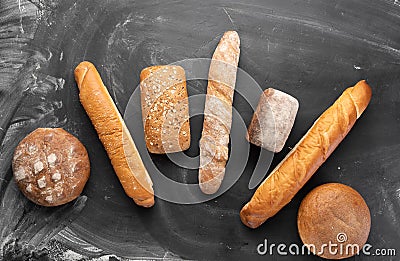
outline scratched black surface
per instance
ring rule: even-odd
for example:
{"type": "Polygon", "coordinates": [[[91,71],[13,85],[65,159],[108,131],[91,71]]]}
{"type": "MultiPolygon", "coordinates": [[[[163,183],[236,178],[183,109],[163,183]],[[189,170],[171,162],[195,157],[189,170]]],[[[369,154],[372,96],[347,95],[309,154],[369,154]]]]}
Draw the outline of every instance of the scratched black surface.
{"type": "MultiPolygon", "coordinates": [[[[340,182],[351,186],[362,194],[371,210],[372,226],[368,242],[376,248],[400,248],[400,110],[400,2],[396,0],[290,1],[235,0],[231,1],[109,1],[20,1],[2,0],[0,4],[0,115],[0,182],[1,186],[0,239],[0,259],[80,260],[102,257],[151,258],[293,260],[292,256],[259,256],[255,248],[267,238],[270,243],[301,243],[296,227],[296,213],[302,199],[313,187],[328,182],[340,182]],[[300,101],[300,109],[292,132],[283,151],[275,156],[271,167],[276,165],[303,135],[316,119],[345,89],[365,78],[373,88],[373,97],[367,110],[344,141],[288,206],[256,230],[251,230],[241,224],[238,213],[254,192],[246,189],[260,150],[252,145],[248,163],[242,177],[227,193],[212,201],[196,205],[178,205],[158,200],[152,209],[139,208],[124,194],[93,128],[79,103],[77,88],[73,78],[73,69],[81,60],[89,60],[96,64],[119,109],[123,112],[130,96],[137,85],[141,69],[149,65],[164,64],[187,58],[203,57],[210,58],[222,33],[232,29],[237,30],[241,38],[241,53],[239,67],[249,73],[263,88],[274,87],[294,95],[300,101]],[[16,188],[12,179],[11,158],[15,146],[28,133],[38,127],[62,127],[77,136],[87,147],[92,165],[91,176],[80,199],[59,208],[42,208],[27,201],[16,188]]],[[[187,171],[175,166],[163,155],[152,159],[167,175],[177,178],[181,175],[196,177],[196,171],[187,171]]],[[[248,124],[253,112],[241,97],[235,97],[234,105],[248,124]]],[[[190,153],[198,153],[197,142],[201,129],[201,117],[192,121],[193,144],[190,153]]],[[[189,83],[189,94],[205,93],[204,83],[189,83]]],[[[296,260],[318,260],[312,256],[297,256],[296,260]]],[[[371,260],[375,258],[361,255],[350,260],[371,260]]],[[[397,260],[394,256],[382,260],[397,260]]]]}

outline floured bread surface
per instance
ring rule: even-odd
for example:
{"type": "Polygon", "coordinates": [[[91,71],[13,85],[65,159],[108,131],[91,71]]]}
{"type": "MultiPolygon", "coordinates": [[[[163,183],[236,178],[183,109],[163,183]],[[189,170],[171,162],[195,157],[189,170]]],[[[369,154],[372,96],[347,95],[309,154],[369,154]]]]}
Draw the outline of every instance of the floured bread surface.
{"type": "Polygon", "coordinates": [[[225,169],[228,158],[228,147],[232,121],[232,105],[240,52],[240,39],[238,33],[234,31],[229,31],[224,33],[213,55],[210,65],[207,90],[207,95],[205,104],[202,136],[199,142],[200,152],[199,185],[203,193],[208,194],[216,193],[221,185],[225,174],[225,169]]]}
{"type": "Polygon", "coordinates": [[[276,153],[282,150],[291,131],[294,124],[299,106],[297,99],[286,93],[272,88],[268,88],[263,93],[260,98],[258,105],[248,129],[247,135],[246,137],[249,142],[268,150],[276,153]]]}
{"type": "Polygon", "coordinates": [[[140,82],[142,113],[146,145],[150,152],[159,154],[177,152],[185,150],[190,147],[190,130],[189,119],[188,96],[187,92],[185,72],[183,68],[179,66],[169,65],[154,66],[143,69],[140,76],[140,82]]]}
{"type": "Polygon", "coordinates": [[[15,180],[18,186],[24,195],[34,203],[45,206],[57,206],[71,201],[78,197],[82,191],[90,175],[90,164],[87,152],[82,143],[72,135],[60,128],[39,128],[30,134],[21,141],[15,150],[12,165],[15,180]]]}

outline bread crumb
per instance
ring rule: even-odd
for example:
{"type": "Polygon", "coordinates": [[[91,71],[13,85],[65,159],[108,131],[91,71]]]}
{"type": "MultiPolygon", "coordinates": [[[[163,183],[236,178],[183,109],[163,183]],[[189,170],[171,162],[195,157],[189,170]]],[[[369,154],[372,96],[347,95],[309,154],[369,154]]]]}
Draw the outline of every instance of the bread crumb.
{"type": "Polygon", "coordinates": [[[55,161],[57,160],[57,156],[53,153],[51,154],[47,157],[48,162],[50,165],[54,165],[55,161]]]}
{"type": "MultiPolygon", "coordinates": [[[[76,162],[72,165],[71,169],[71,173],[74,173],[77,169],[78,162],[76,162]]],[[[79,169],[79,166],[78,167],[79,169]]]]}
{"type": "Polygon", "coordinates": [[[52,175],[52,180],[56,182],[57,181],[61,180],[61,175],[58,171],[56,172],[52,175]]]}
{"type": "Polygon", "coordinates": [[[47,187],[46,186],[45,176],[42,176],[41,178],[37,180],[38,187],[41,188],[47,187]]]}
{"type": "Polygon", "coordinates": [[[35,153],[36,151],[37,153],[37,147],[34,145],[32,145],[28,147],[28,152],[31,154],[35,153]]]}
{"type": "Polygon", "coordinates": [[[52,203],[53,199],[52,195],[50,195],[46,197],[45,200],[50,203],[52,203]]]}
{"type": "Polygon", "coordinates": [[[17,150],[15,153],[13,160],[15,161],[16,160],[22,155],[22,150],[17,150]]]}
{"type": "Polygon", "coordinates": [[[34,163],[34,174],[38,174],[40,172],[44,169],[44,166],[42,162],[40,161],[38,161],[34,163]]]}
{"type": "Polygon", "coordinates": [[[26,187],[26,191],[30,193],[32,192],[32,185],[30,184],[26,187]]]}
{"type": "Polygon", "coordinates": [[[26,174],[24,170],[24,169],[21,168],[17,170],[17,172],[16,170],[14,174],[16,181],[24,180],[22,179],[26,178],[26,174]]]}

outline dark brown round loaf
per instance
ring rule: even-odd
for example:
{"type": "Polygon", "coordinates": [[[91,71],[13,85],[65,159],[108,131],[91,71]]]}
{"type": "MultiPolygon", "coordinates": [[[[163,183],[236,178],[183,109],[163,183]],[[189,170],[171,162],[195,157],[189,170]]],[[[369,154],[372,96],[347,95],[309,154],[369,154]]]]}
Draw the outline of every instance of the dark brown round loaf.
{"type": "Polygon", "coordinates": [[[87,152],[84,146],[77,138],[60,128],[38,128],[23,139],[15,149],[12,165],[15,180],[19,188],[26,197],[37,204],[45,206],[57,206],[71,201],[78,197],[82,191],[90,175],[90,164],[87,152]]]}
{"type": "Polygon", "coordinates": [[[320,186],[311,191],[303,200],[299,209],[297,222],[300,236],[304,244],[315,254],[324,258],[331,259],[340,259],[349,257],[354,255],[361,251],[367,240],[370,230],[371,221],[369,209],[361,195],[356,191],[350,187],[339,183],[329,183],[320,186]],[[311,243],[315,248],[309,246],[311,243]],[[324,248],[322,244],[326,244],[324,248]]]}

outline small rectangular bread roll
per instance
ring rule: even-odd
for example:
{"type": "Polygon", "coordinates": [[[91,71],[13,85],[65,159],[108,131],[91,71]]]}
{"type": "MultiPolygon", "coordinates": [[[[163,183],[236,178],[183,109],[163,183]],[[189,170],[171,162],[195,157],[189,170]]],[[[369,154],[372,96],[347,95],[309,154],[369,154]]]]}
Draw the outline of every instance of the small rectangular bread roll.
{"type": "Polygon", "coordinates": [[[190,147],[190,130],[188,100],[185,72],[182,67],[173,65],[163,65],[161,66],[153,66],[143,69],[140,75],[141,107],[146,145],[150,153],[162,154],[183,151],[190,147]]]}
{"type": "Polygon", "coordinates": [[[299,106],[297,99],[283,92],[272,88],[268,88],[263,93],[260,98],[258,105],[248,129],[247,135],[246,137],[249,142],[275,153],[282,150],[293,126],[299,106]]]}

